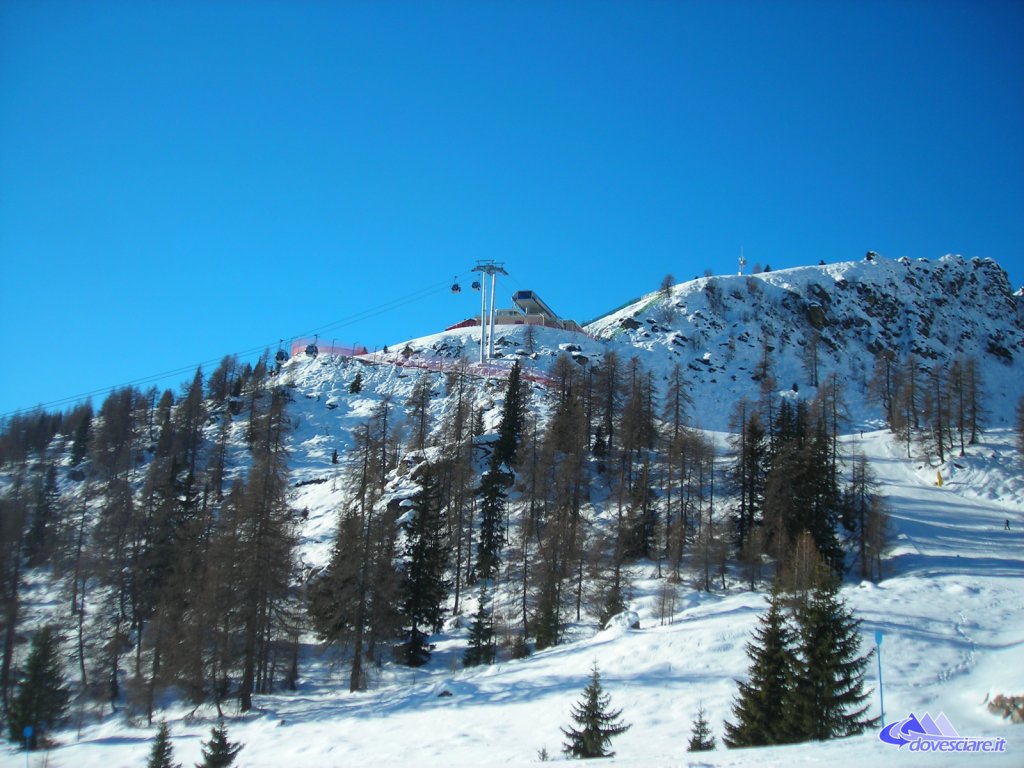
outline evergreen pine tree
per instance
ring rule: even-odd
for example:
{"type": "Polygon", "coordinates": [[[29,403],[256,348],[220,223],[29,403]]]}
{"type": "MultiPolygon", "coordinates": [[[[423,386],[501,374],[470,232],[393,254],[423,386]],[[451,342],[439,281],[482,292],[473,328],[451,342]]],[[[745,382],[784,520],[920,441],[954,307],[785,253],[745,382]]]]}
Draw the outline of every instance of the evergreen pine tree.
{"type": "Polygon", "coordinates": [[[87,405],[81,409],[82,412],[73,434],[71,456],[71,466],[76,467],[85,459],[88,454],[90,438],[91,438],[92,410],[91,406],[87,405]]]}
{"type": "Polygon", "coordinates": [[[735,514],[736,540],[738,549],[742,550],[754,532],[756,526],[760,525],[763,511],[766,486],[766,478],[770,462],[768,440],[759,415],[746,400],[742,399],[737,405],[730,422],[736,434],[730,439],[736,460],[730,471],[730,477],[739,496],[739,504],[735,514]]]}
{"type": "Polygon", "coordinates": [[[622,613],[626,610],[627,606],[626,600],[622,590],[621,580],[612,579],[606,591],[598,618],[599,623],[603,628],[615,616],[622,613]]]}
{"type": "Polygon", "coordinates": [[[584,691],[582,700],[574,705],[571,711],[572,718],[579,728],[571,726],[562,729],[562,733],[570,740],[563,745],[563,753],[570,757],[579,758],[594,758],[615,756],[608,749],[611,739],[629,729],[631,725],[620,722],[621,710],[609,710],[610,695],[604,692],[600,680],[600,675],[596,662],[592,669],[591,679],[584,691]]]}
{"type": "Polygon", "coordinates": [[[791,677],[794,661],[792,647],[792,632],[787,625],[784,613],[781,592],[776,588],[769,597],[768,610],[760,619],[752,641],[748,643],[746,651],[751,662],[748,681],[739,683],[739,694],[733,705],[734,723],[726,722],[724,741],[728,747],[758,746],[785,742],[784,713],[783,707],[791,677]]]}
{"type": "Polygon", "coordinates": [[[1024,456],[1024,396],[1021,397],[1017,405],[1016,420],[1017,442],[1018,451],[1024,456]]]}
{"type": "Polygon", "coordinates": [[[266,671],[268,657],[284,627],[293,563],[294,521],[286,499],[288,471],[284,432],[286,422],[284,387],[273,389],[266,411],[258,414],[252,445],[254,460],[239,501],[239,546],[235,558],[240,588],[233,608],[239,620],[239,660],[242,674],[238,692],[240,708],[244,713],[252,708],[252,694],[269,692],[271,677],[266,671]]]}
{"type": "Polygon", "coordinates": [[[492,617],[486,583],[481,586],[478,610],[474,616],[473,623],[470,629],[469,644],[464,654],[463,659],[464,666],[473,666],[481,664],[493,664],[495,657],[494,634],[492,617]]]}
{"type": "Polygon", "coordinates": [[[511,470],[516,461],[525,421],[526,392],[521,375],[520,363],[516,361],[509,376],[497,439],[494,443],[487,470],[483,475],[477,493],[481,498],[480,525],[480,538],[478,543],[476,568],[478,577],[485,579],[495,579],[501,562],[501,552],[505,544],[504,506],[505,490],[513,481],[511,470]]]}
{"type": "Polygon", "coordinates": [[[820,578],[807,600],[797,606],[795,616],[798,651],[792,673],[792,680],[784,709],[788,738],[793,741],[821,740],[857,734],[877,723],[877,719],[864,717],[869,705],[865,704],[870,692],[864,690],[865,672],[873,652],[860,656],[859,620],[855,619],[840,597],[838,579],[820,578]]]}
{"type": "Polygon", "coordinates": [[[28,566],[39,567],[49,560],[56,545],[56,530],[59,519],[59,496],[56,479],[56,466],[51,463],[46,468],[44,476],[38,479],[33,490],[34,502],[34,511],[23,545],[27,558],[28,566]]]}
{"type": "Polygon", "coordinates": [[[688,744],[687,751],[691,752],[715,750],[715,739],[710,728],[703,705],[701,705],[698,710],[697,715],[693,723],[690,740],[688,744]]]}
{"type": "Polygon", "coordinates": [[[202,744],[203,763],[196,764],[196,768],[227,768],[233,764],[237,755],[243,748],[243,744],[233,743],[228,739],[226,727],[222,720],[217,726],[211,729],[211,738],[202,744]]]}
{"type": "Polygon", "coordinates": [[[419,376],[414,386],[412,392],[406,403],[408,409],[407,420],[410,430],[410,438],[408,446],[409,451],[421,451],[426,446],[430,431],[430,406],[432,398],[433,380],[430,374],[419,376]]]}
{"type": "Polygon", "coordinates": [[[156,736],[153,741],[149,757],[147,764],[147,768],[181,768],[181,763],[173,763],[173,746],[170,739],[170,734],[169,727],[166,722],[161,722],[156,736]]]}
{"type": "Polygon", "coordinates": [[[795,407],[784,400],[779,404],[777,417],[769,426],[773,435],[769,469],[765,482],[764,519],[773,538],[772,547],[776,556],[780,556],[804,530],[810,533],[817,549],[836,573],[842,573],[843,555],[836,532],[842,501],[833,461],[834,444],[822,401],[819,397],[810,407],[799,401],[795,407]]]}
{"type": "Polygon", "coordinates": [[[357,394],[361,392],[363,387],[363,382],[361,372],[357,371],[355,376],[349,386],[349,393],[353,394],[357,394]]]}
{"type": "Polygon", "coordinates": [[[408,639],[403,648],[405,662],[411,666],[420,666],[430,660],[430,652],[424,627],[436,632],[443,626],[443,606],[448,594],[448,586],[445,576],[448,564],[448,546],[444,532],[446,527],[441,505],[440,485],[435,468],[425,463],[419,478],[420,487],[413,499],[413,515],[406,527],[407,539],[405,551],[406,569],[404,584],[404,614],[410,627],[408,639]]]}
{"type": "Polygon", "coordinates": [[[501,553],[505,543],[504,507],[505,493],[505,476],[493,466],[493,461],[491,468],[483,474],[478,492],[481,498],[480,513],[480,535],[477,547],[476,569],[478,577],[485,579],[494,579],[497,575],[501,562],[501,553]]]}
{"type": "Polygon", "coordinates": [[[21,742],[27,725],[33,729],[28,745],[29,749],[36,749],[42,737],[48,732],[59,725],[65,716],[70,693],[64,682],[57,634],[52,626],[47,625],[38,631],[33,638],[22,681],[11,703],[7,718],[12,742],[21,742]]]}
{"type": "Polygon", "coordinates": [[[511,370],[507,384],[503,408],[498,430],[498,436],[491,459],[491,467],[500,470],[503,464],[511,468],[515,464],[524,427],[526,408],[526,393],[521,375],[521,365],[517,359],[511,370]]]}
{"type": "Polygon", "coordinates": [[[531,630],[534,636],[537,650],[541,650],[558,644],[562,630],[562,622],[559,611],[557,582],[549,577],[545,579],[540,588],[536,613],[531,623],[531,630]]]}

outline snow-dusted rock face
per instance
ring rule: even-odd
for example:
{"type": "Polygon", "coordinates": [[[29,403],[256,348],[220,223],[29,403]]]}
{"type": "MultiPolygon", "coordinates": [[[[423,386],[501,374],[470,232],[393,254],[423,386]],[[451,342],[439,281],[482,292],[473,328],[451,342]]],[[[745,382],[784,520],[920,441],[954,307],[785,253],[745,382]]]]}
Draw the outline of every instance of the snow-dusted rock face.
{"type": "MultiPolygon", "coordinates": [[[[695,402],[694,419],[698,427],[727,430],[730,411],[740,398],[758,399],[767,367],[774,389],[793,397],[813,397],[818,385],[834,377],[842,386],[849,418],[844,428],[854,431],[877,424],[881,414],[868,389],[877,356],[887,354],[896,360],[914,360],[920,370],[948,369],[956,359],[974,358],[981,374],[990,426],[1011,424],[1024,373],[1024,296],[1013,290],[1003,269],[992,260],[946,256],[934,261],[874,257],[870,259],[752,274],[705,277],[676,285],[666,294],[657,291],[587,324],[585,333],[518,326],[497,326],[494,359],[484,367],[469,367],[487,404],[501,393],[494,383],[517,359],[536,386],[542,389],[558,355],[565,355],[585,369],[600,366],[607,351],[614,350],[624,362],[636,357],[645,370],[653,372],[663,394],[677,364],[695,402]]],[[[366,404],[378,387],[401,398],[421,371],[443,372],[478,359],[479,329],[463,328],[392,345],[389,355],[369,355],[362,366],[368,385],[357,402],[366,404]]],[[[345,392],[355,369],[298,358],[291,366],[292,378],[300,389],[308,385],[319,397],[345,392]]],[[[366,414],[353,404],[347,412],[366,414]]]]}
{"type": "Polygon", "coordinates": [[[674,363],[682,365],[705,420],[704,427],[723,428],[722,412],[740,397],[756,397],[765,359],[779,390],[813,391],[812,358],[817,360],[817,380],[822,383],[834,372],[845,387],[855,421],[877,418],[878,412],[863,400],[876,355],[890,353],[900,360],[914,357],[922,368],[951,365],[956,358],[975,358],[992,401],[991,414],[997,424],[1009,419],[1024,369],[1024,300],[1013,292],[1005,272],[995,261],[946,256],[936,261],[900,259],[895,261],[876,256],[869,260],[739,275],[705,277],[674,286],[669,294],[655,293],[588,324],[587,331],[628,355],[632,349],[653,353],[662,369],[674,363]]]}

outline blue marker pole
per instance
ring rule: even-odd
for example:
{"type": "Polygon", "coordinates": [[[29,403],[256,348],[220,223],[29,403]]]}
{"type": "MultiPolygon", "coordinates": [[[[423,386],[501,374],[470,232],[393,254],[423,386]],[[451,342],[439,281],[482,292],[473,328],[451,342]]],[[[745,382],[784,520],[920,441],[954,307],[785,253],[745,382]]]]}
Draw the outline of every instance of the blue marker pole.
{"type": "Polygon", "coordinates": [[[26,760],[26,768],[29,766],[29,761],[30,741],[33,733],[33,729],[31,725],[25,725],[23,729],[23,736],[25,740],[26,760]]]}
{"type": "Polygon", "coordinates": [[[883,638],[882,632],[879,629],[875,634],[878,663],[878,672],[881,714],[881,726],[885,727],[884,712],[884,692],[882,674],[881,651],[881,646],[883,638]]]}

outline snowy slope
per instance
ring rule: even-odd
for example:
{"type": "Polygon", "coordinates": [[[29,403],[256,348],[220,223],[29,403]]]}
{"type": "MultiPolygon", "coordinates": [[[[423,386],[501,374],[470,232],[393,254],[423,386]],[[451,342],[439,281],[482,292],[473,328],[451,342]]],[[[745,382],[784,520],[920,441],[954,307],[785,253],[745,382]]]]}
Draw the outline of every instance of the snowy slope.
{"type": "MultiPolygon", "coordinates": [[[[692,718],[702,702],[719,739],[735,690],[735,679],[744,676],[747,663],[743,649],[763,605],[763,595],[734,589],[709,595],[680,586],[672,616],[662,625],[657,607],[660,582],[649,579],[649,569],[639,568],[631,607],[640,615],[641,629],[588,630],[578,642],[545,650],[525,660],[463,671],[458,664],[467,630],[450,625],[434,663],[420,671],[386,667],[372,692],[345,694],[344,672],[323,659],[309,662],[298,693],[257,697],[258,713],[229,722],[231,736],[245,743],[239,766],[532,765],[542,747],[559,760],[560,732],[595,660],[600,666],[607,689],[633,728],[614,742],[619,756],[608,763],[625,766],[690,765],[741,766],[836,765],[1020,765],[1024,749],[1024,730],[988,714],[983,701],[996,693],[1020,694],[1024,656],[1024,504],[1019,497],[995,500],[970,492],[966,482],[935,487],[932,473],[906,461],[885,432],[851,438],[869,456],[892,506],[898,544],[889,563],[890,575],[878,585],[848,585],[843,594],[861,618],[865,648],[872,644],[875,630],[884,632],[883,655],[887,720],[943,711],[962,735],[1007,739],[1006,753],[1000,755],[923,757],[881,743],[874,734],[820,744],[688,754],[684,751],[692,718]],[[1009,516],[1012,531],[1002,530],[1009,516]]],[[[63,746],[49,754],[49,765],[105,768],[142,764],[154,729],[134,728],[119,719],[62,733],[63,746]]],[[[207,737],[214,713],[201,710],[195,719],[181,706],[168,709],[177,759],[187,765],[199,759],[199,741],[207,737]]],[[[1021,465],[985,459],[1008,451],[1008,434],[989,435],[972,470],[971,484],[1007,485],[1019,481],[1021,465]]],[[[0,765],[24,766],[24,756],[5,747],[0,765]]]]}

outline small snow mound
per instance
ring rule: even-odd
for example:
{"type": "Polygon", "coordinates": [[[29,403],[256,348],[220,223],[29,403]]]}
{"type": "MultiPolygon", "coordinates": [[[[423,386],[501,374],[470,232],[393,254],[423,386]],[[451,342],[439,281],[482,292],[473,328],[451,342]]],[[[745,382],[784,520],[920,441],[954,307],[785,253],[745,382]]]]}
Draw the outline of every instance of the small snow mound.
{"type": "Polygon", "coordinates": [[[603,628],[606,630],[614,629],[627,630],[636,630],[640,629],[640,622],[638,613],[631,610],[627,610],[610,618],[603,628]]]}

